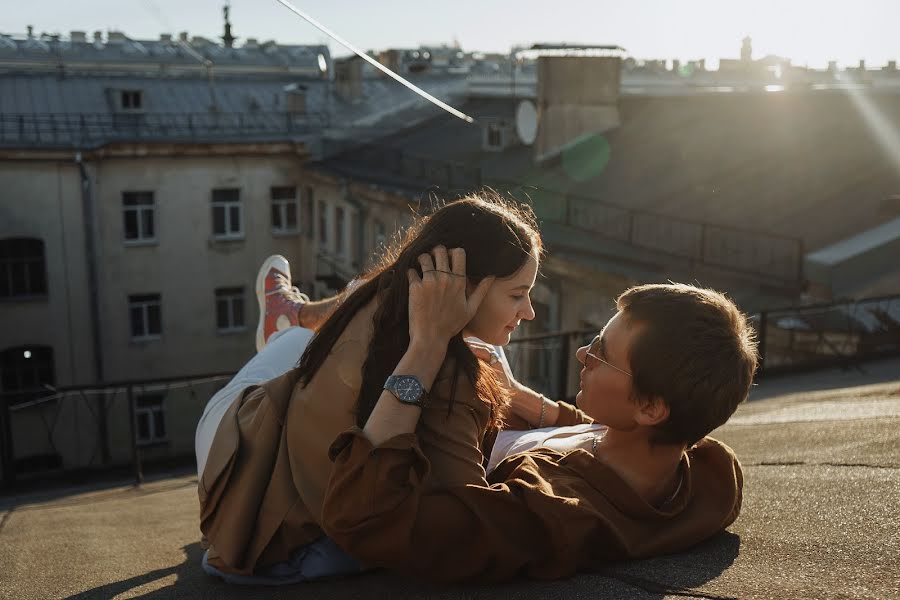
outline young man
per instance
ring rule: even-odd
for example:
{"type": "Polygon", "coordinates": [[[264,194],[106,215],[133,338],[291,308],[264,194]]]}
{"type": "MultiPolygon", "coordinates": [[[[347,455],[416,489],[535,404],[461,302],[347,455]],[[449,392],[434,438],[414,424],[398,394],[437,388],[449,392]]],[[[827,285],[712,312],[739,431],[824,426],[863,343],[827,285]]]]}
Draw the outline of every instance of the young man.
{"type": "Polygon", "coordinates": [[[450,340],[474,311],[465,293],[465,257],[437,249],[433,257],[422,255],[423,277],[410,273],[410,344],[363,431],[355,428],[340,436],[332,446],[334,469],[324,502],[323,523],[326,533],[349,554],[367,566],[382,567],[439,580],[500,580],[519,575],[556,579],[615,560],[645,557],[683,550],[723,530],[739,515],[743,474],[731,449],[705,435],[726,421],[748,394],[758,358],[752,329],[732,302],[717,292],[684,285],[650,285],[629,289],[618,300],[618,311],[594,342],[575,353],[582,367],[578,408],[553,402],[510,380],[514,414],[532,423],[571,425],[552,430],[535,430],[495,444],[496,451],[509,455],[488,475],[489,488],[474,485],[428,490],[429,463],[419,448],[415,429],[430,387],[450,340]]]}

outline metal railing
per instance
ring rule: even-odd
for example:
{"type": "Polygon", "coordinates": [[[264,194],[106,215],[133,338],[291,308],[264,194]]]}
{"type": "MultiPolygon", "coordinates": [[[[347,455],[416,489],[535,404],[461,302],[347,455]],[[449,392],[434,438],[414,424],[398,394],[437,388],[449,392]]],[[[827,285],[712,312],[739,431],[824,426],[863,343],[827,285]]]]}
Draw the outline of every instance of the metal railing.
{"type": "Polygon", "coordinates": [[[62,145],[89,146],[112,141],[196,140],[226,137],[263,135],[282,135],[303,134],[322,127],[326,122],[326,115],[322,113],[295,114],[288,112],[248,112],[235,113],[223,112],[176,113],[95,113],[73,114],[54,113],[38,114],[18,114],[0,113],[0,144],[62,145]]]}
{"type": "Polygon", "coordinates": [[[365,143],[348,151],[338,159],[378,173],[379,179],[396,178],[423,191],[438,191],[448,196],[461,195],[487,186],[532,206],[539,221],[553,223],[591,234],[600,234],[602,238],[595,239],[591,249],[598,250],[604,243],[615,242],[656,253],[662,260],[669,258],[756,277],[764,277],[767,281],[797,288],[803,279],[804,246],[801,239],[742,228],[719,225],[675,216],[628,208],[586,196],[526,185],[516,181],[484,177],[479,166],[430,158],[376,143],[365,143]]]}
{"type": "Polygon", "coordinates": [[[802,282],[804,247],[801,239],[742,228],[720,225],[642,210],[627,208],[585,196],[529,187],[508,181],[492,180],[488,184],[532,205],[539,220],[557,223],[573,229],[603,236],[597,243],[613,241],[679,259],[687,259],[693,263],[758,277],[763,276],[776,283],[796,285],[802,282]]]}
{"type": "Polygon", "coordinates": [[[0,480],[3,488],[11,488],[19,481],[73,472],[90,471],[131,465],[136,483],[143,482],[143,463],[146,458],[161,460],[191,456],[194,451],[194,430],[208,400],[232,377],[232,372],[142,381],[127,381],[96,385],[0,393],[0,480]]]}
{"type": "Polygon", "coordinates": [[[754,318],[758,334],[761,359],[759,372],[767,374],[784,373],[832,366],[857,367],[860,361],[891,356],[900,356],[900,296],[896,295],[763,311],[754,318]]]}
{"type": "Polygon", "coordinates": [[[559,331],[523,336],[512,340],[504,349],[512,371],[518,381],[552,398],[572,402],[577,391],[574,386],[580,366],[576,363],[575,352],[579,347],[589,342],[598,333],[593,328],[583,330],[559,331]]]}

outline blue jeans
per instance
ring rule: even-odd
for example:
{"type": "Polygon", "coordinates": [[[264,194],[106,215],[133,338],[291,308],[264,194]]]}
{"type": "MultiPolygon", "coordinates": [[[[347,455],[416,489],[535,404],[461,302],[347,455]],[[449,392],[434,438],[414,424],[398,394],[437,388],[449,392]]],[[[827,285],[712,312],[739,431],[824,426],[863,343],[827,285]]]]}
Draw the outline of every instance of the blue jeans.
{"type": "Polygon", "coordinates": [[[202,561],[202,569],[209,574],[220,577],[228,583],[243,585],[284,585],[305,582],[325,577],[357,573],[363,569],[358,562],[346,554],[327,535],[297,550],[288,561],[260,569],[253,576],[241,575],[222,572],[209,564],[205,552],[202,561]]]}

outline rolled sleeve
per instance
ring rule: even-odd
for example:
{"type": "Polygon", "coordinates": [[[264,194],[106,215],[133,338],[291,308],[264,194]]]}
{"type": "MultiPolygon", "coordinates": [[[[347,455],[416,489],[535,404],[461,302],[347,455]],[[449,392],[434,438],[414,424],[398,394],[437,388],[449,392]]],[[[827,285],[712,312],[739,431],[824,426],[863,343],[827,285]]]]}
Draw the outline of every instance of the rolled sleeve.
{"type": "Polygon", "coordinates": [[[580,546],[594,527],[585,527],[581,508],[569,499],[555,496],[538,477],[513,478],[489,487],[470,485],[441,489],[427,489],[423,482],[427,477],[430,466],[413,435],[398,436],[375,448],[360,430],[354,429],[340,436],[332,447],[334,466],[323,510],[323,526],[328,535],[349,554],[369,567],[382,567],[416,576],[443,581],[465,580],[499,581],[523,574],[543,578],[557,578],[571,575],[576,571],[580,546]]]}

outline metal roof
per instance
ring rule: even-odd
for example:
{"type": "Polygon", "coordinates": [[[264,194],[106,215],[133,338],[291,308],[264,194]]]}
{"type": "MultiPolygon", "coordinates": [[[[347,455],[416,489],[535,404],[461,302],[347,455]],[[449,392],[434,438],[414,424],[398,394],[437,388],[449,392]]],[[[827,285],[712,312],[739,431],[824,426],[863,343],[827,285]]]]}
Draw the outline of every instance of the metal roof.
{"type": "Polygon", "coordinates": [[[305,69],[312,75],[320,73],[318,55],[324,55],[329,70],[331,63],[329,48],[323,45],[281,45],[274,42],[248,44],[235,48],[228,48],[214,41],[198,37],[186,42],[178,39],[142,40],[132,40],[118,32],[110,32],[106,42],[61,40],[58,36],[18,37],[0,34],[0,63],[12,61],[23,63],[47,64],[51,66],[66,65],[77,67],[87,64],[112,65],[117,63],[132,65],[146,64],[153,65],[194,65],[198,63],[193,51],[217,65],[236,65],[266,67],[287,67],[305,69]]]}

